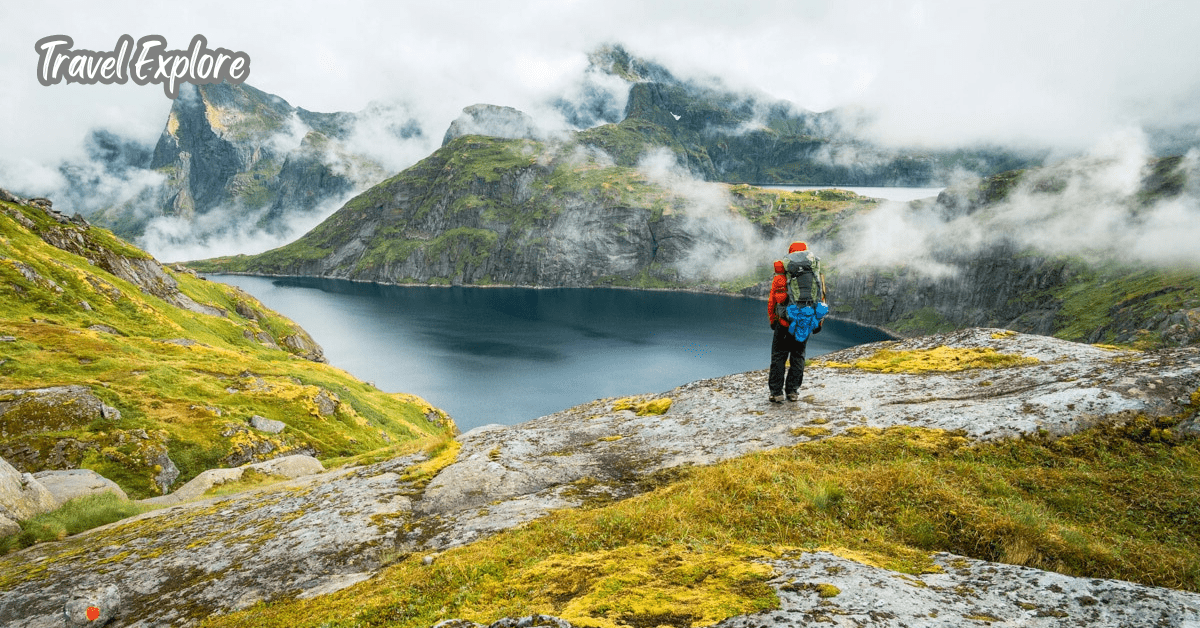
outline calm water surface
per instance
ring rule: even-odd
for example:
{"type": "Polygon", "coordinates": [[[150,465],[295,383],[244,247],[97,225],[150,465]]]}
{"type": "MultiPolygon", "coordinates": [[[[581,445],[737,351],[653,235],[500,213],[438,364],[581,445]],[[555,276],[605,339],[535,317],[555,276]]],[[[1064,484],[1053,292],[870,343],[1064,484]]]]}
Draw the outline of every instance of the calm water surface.
{"type": "MultiPolygon", "coordinates": [[[[216,275],[211,279],[241,287],[271,308],[298,322],[321,344],[330,363],[386,391],[415,393],[450,414],[463,432],[488,423],[516,424],[598,398],[664,392],[687,382],[768,367],[770,338],[765,301],[712,295],[613,289],[558,289],[385,286],[324,279],[216,275]]],[[[810,357],[865,342],[886,339],[880,332],[833,320],[808,343],[810,357]]]]}

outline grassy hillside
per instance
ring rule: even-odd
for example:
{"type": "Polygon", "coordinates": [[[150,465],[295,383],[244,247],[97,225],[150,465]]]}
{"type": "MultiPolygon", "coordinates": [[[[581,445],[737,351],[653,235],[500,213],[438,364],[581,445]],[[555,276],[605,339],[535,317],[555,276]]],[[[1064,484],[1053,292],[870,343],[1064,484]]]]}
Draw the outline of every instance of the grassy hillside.
{"type": "Polygon", "coordinates": [[[442,434],[454,426],[444,415],[416,397],[382,392],[333,367],[298,357],[311,353],[311,341],[302,330],[240,290],[169,269],[165,271],[178,285],[179,300],[189,297],[213,315],[181,308],[102,268],[154,263],[149,256],[97,227],[62,223],[40,208],[0,202],[0,336],[9,337],[0,343],[0,402],[16,400],[15,390],[79,384],[120,413],[119,419],[25,404],[0,415],[0,454],[24,471],[79,467],[90,468],[119,483],[133,497],[151,496],[162,490],[155,480],[171,462],[178,467],[177,486],[204,470],[292,452],[314,453],[322,458],[356,455],[401,442],[442,434]],[[281,421],[287,426],[280,435],[261,432],[247,425],[253,415],[281,421]],[[48,244],[46,240],[75,242],[87,258],[48,244]]]}

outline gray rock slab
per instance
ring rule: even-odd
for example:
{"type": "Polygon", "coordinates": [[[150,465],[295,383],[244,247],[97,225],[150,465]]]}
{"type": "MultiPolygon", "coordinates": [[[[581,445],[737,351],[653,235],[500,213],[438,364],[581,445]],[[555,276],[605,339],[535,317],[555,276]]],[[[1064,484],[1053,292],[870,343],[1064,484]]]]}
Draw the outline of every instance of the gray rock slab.
{"type": "Polygon", "coordinates": [[[250,425],[255,429],[265,432],[275,434],[281,433],[287,425],[281,421],[269,419],[258,415],[253,415],[250,420],[250,425]]]}
{"type": "Polygon", "coordinates": [[[34,477],[53,494],[56,499],[62,502],[78,497],[111,492],[123,499],[128,499],[126,493],[114,482],[89,469],[75,469],[71,470],[52,470],[33,473],[34,477]]]}
{"type": "Polygon", "coordinates": [[[410,519],[411,497],[420,491],[401,479],[405,469],[421,460],[416,455],[358,469],[333,471],[288,481],[240,494],[173,506],[102,527],[58,542],[44,543],[0,557],[0,573],[14,576],[0,594],[0,625],[62,625],[63,609],[72,591],[92,585],[101,569],[120,586],[121,606],[112,626],[193,626],[198,615],[243,609],[260,601],[294,596],[309,591],[328,593],[363,580],[363,574],[373,574],[395,554],[391,536],[410,519]],[[38,567],[36,574],[28,573],[30,564],[38,567]]]}
{"type": "Polygon", "coordinates": [[[893,628],[907,627],[948,628],[976,625],[1019,626],[1029,628],[1102,628],[1168,626],[1175,628],[1200,628],[1200,594],[1112,580],[1073,577],[1019,566],[986,562],[943,553],[934,556],[934,562],[943,569],[942,573],[910,575],[866,565],[826,552],[814,552],[772,564],[780,575],[771,581],[781,601],[781,609],[731,618],[716,624],[721,628],[776,628],[814,626],[893,628]],[[841,592],[825,599],[819,596],[812,585],[831,584],[841,592]]]}

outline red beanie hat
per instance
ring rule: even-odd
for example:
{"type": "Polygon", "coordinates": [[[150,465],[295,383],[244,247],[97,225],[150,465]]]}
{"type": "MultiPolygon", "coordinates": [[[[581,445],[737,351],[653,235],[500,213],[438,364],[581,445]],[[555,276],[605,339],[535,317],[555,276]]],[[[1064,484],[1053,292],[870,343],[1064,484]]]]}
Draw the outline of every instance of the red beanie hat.
{"type": "Polygon", "coordinates": [[[807,247],[806,242],[798,241],[794,242],[790,245],[788,253],[791,253],[799,251],[806,251],[807,247]]]}

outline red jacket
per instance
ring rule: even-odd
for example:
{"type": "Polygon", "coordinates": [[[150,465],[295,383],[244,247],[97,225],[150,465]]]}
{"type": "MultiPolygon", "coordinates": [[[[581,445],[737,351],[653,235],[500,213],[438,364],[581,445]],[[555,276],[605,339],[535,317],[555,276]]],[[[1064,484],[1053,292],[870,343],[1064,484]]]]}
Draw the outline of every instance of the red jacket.
{"type": "Polygon", "coordinates": [[[770,323],[773,328],[778,321],[786,327],[789,321],[784,320],[780,320],[776,314],[776,305],[785,304],[788,298],[787,287],[787,281],[783,261],[775,261],[774,266],[776,274],[773,277],[768,302],[768,312],[770,323]]]}

